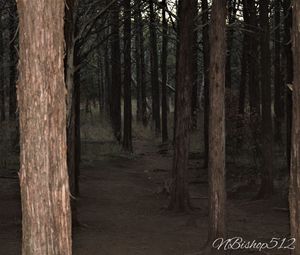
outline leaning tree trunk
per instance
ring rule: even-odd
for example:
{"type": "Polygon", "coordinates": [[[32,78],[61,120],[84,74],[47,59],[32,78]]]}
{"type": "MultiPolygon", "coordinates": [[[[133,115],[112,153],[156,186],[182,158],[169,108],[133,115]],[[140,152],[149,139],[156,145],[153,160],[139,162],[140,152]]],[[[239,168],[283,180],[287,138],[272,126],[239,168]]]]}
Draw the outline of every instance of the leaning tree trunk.
{"type": "Polygon", "coordinates": [[[226,23],[226,0],[214,0],[212,8],[210,34],[210,44],[211,48],[210,55],[210,72],[209,76],[210,80],[209,115],[209,160],[208,164],[209,174],[209,221],[210,225],[209,236],[209,242],[221,237],[225,239],[225,204],[226,200],[225,179],[225,79],[226,47],[226,23]]]}
{"type": "Polygon", "coordinates": [[[22,226],[23,232],[22,255],[49,255],[72,254],[71,247],[71,223],[68,176],[67,169],[66,120],[66,92],[64,78],[64,1],[60,0],[47,1],[43,0],[34,0],[30,1],[18,0],[18,7],[20,18],[19,32],[20,36],[20,77],[18,87],[18,98],[20,118],[20,143],[21,149],[20,162],[21,166],[20,173],[21,198],[22,202],[22,226]]]}
{"type": "MultiPolygon", "coordinates": [[[[294,76],[293,93],[292,91],[293,99],[293,110],[292,133],[291,163],[290,172],[290,191],[289,196],[290,218],[291,237],[296,239],[294,245],[295,249],[291,250],[292,255],[300,255],[300,231],[299,233],[300,225],[299,215],[300,213],[300,188],[299,184],[300,174],[299,167],[300,169],[300,73],[295,71],[294,76]]],[[[300,0],[294,0],[293,3],[293,36],[292,36],[294,63],[294,70],[299,70],[300,66],[300,0]]]]}
{"type": "Polygon", "coordinates": [[[258,194],[258,198],[271,196],[273,189],[273,181],[272,177],[273,167],[273,133],[272,120],[271,105],[272,101],[271,96],[271,54],[270,49],[269,12],[269,0],[261,0],[259,5],[260,23],[261,32],[260,39],[260,47],[261,51],[260,62],[261,75],[262,111],[262,154],[262,180],[260,189],[258,194]]]}
{"type": "Polygon", "coordinates": [[[171,199],[169,207],[170,209],[178,211],[184,211],[190,208],[189,198],[187,174],[191,123],[191,99],[193,83],[193,24],[194,20],[190,18],[193,14],[193,10],[190,7],[193,1],[194,0],[181,0],[179,14],[179,41],[177,74],[176,83],[177,81],[176,92],[176,111],[174,146],[174,152],[172,174],[172,184],[171,199]]]}
{"type": "Polygon", "coordinates": [[[133,148],[132,147],[132,116],[131,93],[131,19],[130,0],[125,0],[124,3],[124,126],[123,145],[123,149],[127,151],[132,152],[133,148]]]}

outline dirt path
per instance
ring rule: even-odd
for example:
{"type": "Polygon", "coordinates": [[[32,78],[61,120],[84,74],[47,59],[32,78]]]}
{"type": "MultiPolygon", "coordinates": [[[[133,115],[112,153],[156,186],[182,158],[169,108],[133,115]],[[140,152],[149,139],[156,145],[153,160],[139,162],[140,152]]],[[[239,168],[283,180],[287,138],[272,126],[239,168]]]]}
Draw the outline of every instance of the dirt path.
{"type": "Polygon", "coordinates": [[[154,169],[165,174],[164,170],[168,170],[170,166],[170,158],[157,154],[158,148],[145,143],[136,143],[135,147],[138,152],[136,159],[121,158],[93,162],[93,167],[83,168],[81,179],[81,196],[79,208],[79,218],[82,224],[87,224],[87,228],[82,228],[75,232],[74,240],[75,254],[81,255],[86,254],[127,255],[165,255],[188,254],[196,252],[204,242],[201,240],[202,228],[190,223],[193,215],[173,215],[162,209],[167,203],[166,196],[157,194],[160,186],[151,173],[154,169]]]}
{"type": "MultiPolygon", "coordinates": [[[[169,212],[163,209],[167,204],[168,200],[167,194],[161,194],[163,182],[168,176],[168,171],[171,166],[172,156],[170,151],[166,154],[150,140],[142,141],[136,141],[134,145],[136,153],[132,156],[124,155],[107,155],[82,162],[80,183],[81,195],[78,201],[78,217],[82,226],[74,230],[73,242],[75,255],[196,255],[206,240],[208,226],[207,203],[207,173],[206,169],[198,170],[202,162],[198,159],[190,161],[190,177],[193,181],[190,186],[192,201],[193,205],[198,208],[189,214],[177,214],[169,212]]],[[[269,240],[273,237],[288,238],[288,214],[284,212],[273,210],[274,205],[272,201],[260,201],[230,200],[228,204],[227,216],[228,236],[241,236],[248,240],[269,240]]],[[[13,178],[7,179],[0,178],[0,255],[15,255],[20,254],[21,229],[18,181],[15,174],[1,171],[1,175],[11,176],[13,178]]],[[[275,254],[282,255],[289,253],[285,250],[274,250],[264,253],[241,250],[233,254],[275,254]]],[[[82,147],[91,150],[95,150],[97,144],[91,143],[82,147]]],[[[196,154],[196,158],[200,157],[196,154]]]]}

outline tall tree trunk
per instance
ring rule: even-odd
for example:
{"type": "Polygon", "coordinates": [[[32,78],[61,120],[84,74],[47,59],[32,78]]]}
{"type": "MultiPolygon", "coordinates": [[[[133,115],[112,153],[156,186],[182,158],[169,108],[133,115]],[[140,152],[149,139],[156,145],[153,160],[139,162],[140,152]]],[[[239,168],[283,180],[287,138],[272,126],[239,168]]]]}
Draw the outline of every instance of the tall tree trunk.
{"type": "Polygon", "coordinates": [[[112,70],[110,67],[109,51],[109,47],[108,46],[109,42],[106,42],[104,46],[103,52],[104,58],[104,69],[105,73],[104,92],[104,111],[106,114],[106,116],[110,118],[112,122],[112,118],[110,115],[112,112],[112,105],[111,101],[112,95],[111,96],[112,86],[112,77],[111,79],[112,70]]]}
{"type": "Polygon", "coordinates": [[[175,130],[176,130],[174,142],[174,150],[172,174],[172,189],[171,194],[170,209],[180,211],[184,211],[190,208],[188,185],[187,174],[191,124],[191,99],[193,83],[193,65],[193,24],[194,20],[190,18],[193,13],[193,9],[189,7],[191,6],[193,0],[180,0],[179,11],[179,40],[177,78],[176,81],[177,82],[176,91],[176,107],[177,115],[175,123],[176,127],[175,130]]]}
{"type": "Polygon", "coordinates": [[[167,5],[166,0],[163,0],[162,5],[163,5],[162,10],[162,27],[163,31],[161,61],[161,66],[162,88],[162,138],[162,142],[164,143],[168,141],[168,121],[167,100],[167,68],[168,46],[168,23],[166,17],[166,11],[167,5]]]}
{"type": "MultiPolygon", "coordinates": [[[[293,100],[292,142],[291,155],[290,180],[289,199],[290,215],[290,219],[291,237],[296,239],[294,245],[295,249],[291,250],[292,255],[300,255],[300,231],[299,233],[300,225],[299,217],[300,211],[300,189],[299,182],[300,174],[299,170],[300,166],[300,103],[300,73],[295,71],[294,75],[293,94],[292,92],[293,100]]],[[[300,0],[294,0],[293,3],[293,32],[292,43],[293,41],[294,70],[299,70],[300,66],[300,0]]]]}
{"type": "Polygon", "coordinates": [[[151,76],[152,98],[152,119],[155,127],[155,131],[156,135],[159,135],[161,129],[160,116],[160,94],[159,87],[158,66],[158,57],[157,44],[156,23],[156,16],[154,11],[153,0],[149,0],[149,15],[150,28],[149,26],[150,32],[150,56],[151,72],[151,76]]]}
{"type": "Polygon", "coordinates": [[[221,237],[225,238],[226,233],[225,226],[225,206],[226,200],[225,177],[225,86],[226,42],[226,0],[214,0],[212,8],[210,34],[210,44],[211,48],[210,55],[210,87],[209,112],[210,116],[209,121],[209,162],[208,166],[209,172],[209,221],[210,225],[209,242],[221,237]]]}
{"type": "MultiPolygon", "coordinates": [[[[232,84],[231,64],[232,49],[233,37],[234,33],[234,29],[231,27],[229,27],[228,31],[227,32],[227,46],[226,65],[226,82],[225,84],[226,88],[231,88],[232,84]]],[[[229,26],[232,26],[234,24],[236,17],[236,0],[229,0],[227,4],[228,6],[228,16],[229,26]]]]}
{"type": "Polygon", "coordinates": [[[192,113],[192,127],[193,129],[197,128],[197,122],[198,102],[198,28],[197,30],[198,24],[198,0],[194,0],[192,8],[194,11],[192,18],[194,20],[193,29],[194,29],[193,34],[193,80],[192,78],[193,82],[192,103],[192,109],[191,107],[192,113]]]}
{"type": "Polygon", "coordinates": [[[241,76],[240,80],[239,97],[239,114],[244,114],[245,110],[246,89],[248,77],[248,65],[249,57],[248,59],[249,53],[249,39],[250,41],[249,35],[247,30],[249,25],[249,12],[247,0],[243,0],[243,12],[244,26],[245,30],[243,36],[242,52],[241,67],[241,76]]]}
{"type": "MultiPolygon", "coordinates": [[[[134,17],[135,35],[135,57],[136,85],[136,120],[141,122],[142,118],[142,104],[141,89],[142,85],[141,76],[141,60],[140,53],[141,55],[140,48],[140,35],[139,28],[140,30],[139,18],[139,14],[137,9],[134,13],[134,17]]],[[[139,1],[135,0],[135,5],[139,5],[140,3],[139,1]]]]}
{"type": "Polygon", "coordinates": [[[11,12],[9,20],[10,44],[10,74],[9,95],[9,116],[10,120],[15,120],[16,118],[17,103],[16,92],[17,69],[17,54],[16,49],[15,36],[17,28],[17,22],[15,18],[17,14],[16,5],[13,0],[12,2],[11,0],[10,7],[10,12],[11,12]]]}
{"type": "Polygon", "coordinates": [[[269,19],[269,0],[260,0],[259,8],[261,33],[260,38],[260,48],[261,50],[260,67],[262,73],[261,77],[262,107],[262,180],[261,187],[259,191],[258,197],[268,197],[272,195],[273,189],[273,179],[272,175],[273,169],[273,129],[272,124],[271,101],[271,61],[270,42],[269,19]]]}
{"type": "Polygon", "coordinates": [[[77,192],[78,191],[76,187],[79,181],[75,179],[79,176],[77,172],[79,166],[77,166],[77,157],[76,153],[78,144],[76,138],[76,94],[75,81],[74,79],[76,75],[75,70],[76,60],[75,62],[77,53],[75,45],[75,33],[76,12],[78,4],[78,0],[67,0],[65,8],[65,20],[64,29],[66,50],[65,59],[65,80],[67,91],[67,126],[66,124],[67,132],[67,162],[69,178],[69,182],[70,192],[72,195],[71,203],[72,211],[72,216],[73,224],[77,224],[77,215],[76,200],[73,198],[78,195],[77,192]]]}
{"type": "Polygon", "coordinates": [[[5,99],[5,87],[4,82],[5,84],[4,73],[4,49],[3,44],[4,46],[3,39],[3,30],[2,17],[0,14],[0,122],[3,121],[5,121],[5,99]]]}
{"type": "Polygon", "coordinates": [[[119,19],[120,7],[117,1],[113,6],[111,12],[111,43],[111,83],[111,116],[112,126],[115,138],[120,142],[122,137],[121,128],[121,86],[122,82],[121,75],[121,57],[120,48],[119,19]]]}
{"type": "MultiPolygon", "coordinates": [[[[79,196],[80,195],[79,184],[80,168],[81,154],[81,139],[80,118],[80,92],[81,88],[80,84],[80,71],[82,70],[75,68],[77,69],[74,75],[74,135],[75,137],[73,142],[74,144],[75,165],[74,172],[74,192],[75,196],[79,196]]],[[[75,56],[74,62],[76,67],[81,64],[80,63],[80,59],[78,55],[78,49],[75,49],[75,56]]]]}
{"type": "Polygon", "coordinates": [[[249,68],[249,84],[248,88],[249,96],[249,103],[251,115],[254,121],[257,119],[260,114],[260,88],[258,79],[259,75],[259,63],[257,59],[258,53],[259,55],[258,48],[258,44],[257,35],[258,31],[257,26],[257,8],[254,0],[247,0],[249,11],[249,25],[248,29],[252,32],[249,33],[249,60],[248,64],[249,68]]]}
{"type": "MultiPolygon", "coordinates": [[[[284,13],[285,18],[284,23],[284,34],[285,56],[285,84],[287,85],[293,83],[293,56],[291,38],[292,19],[292,15],[291,0],[284,0],[282,2],[284,13]]],[[[286,85],[286,145],[287,165],[290,169],[291,147],[291,138],[292,116],[292,93],[286,85]]]]}
{"type": "Polygon", "coordinates": [[[203,59],[204,81],[204,99],[205,97],[204,106],[204,142],[205,158],[204,167],[208,167],[208,153],[209,149],[208,134],[209,110],[209,69],[210,57],[209,28],[209,10],[208,1],[206,0],[202,0],[202,23],[203,27],[202,31],[203,45],[203,59]]]}
{"type": "Polygon", "coordinates": [[[146,91],[146,69],[145,58],[144,39],[144,33],[143,35],[144,27],[142,17],[141,9],[140,4],[141,6],[141,0],[138,0],[137,11],[138,15],[139,31],[138,29],[139,36],[140,42],[139,40],[140,46],[139,44],[140,52],[140,57],[141,77],[141,95],[142,107],[141,112],[143,125],[146,127],[148,122],[147,115],[147,105],[146,96],[147,98],[146,91]]]}
{"type": "Polygon", "coordinates": [[[60,0],[47,1],[43,0],[34,0],[30,1],[21,0],[17,1],[20,18],[19,32],[20,36],[20,76],[18,90],[18,94],[20,118],[21,152],[20,161],[21,165],[20,174],[20,179],[22,206],[22,226],[23,232],[22,255],[39,255],[46,254],[53,255],[64,254],[68,255],[72,254],[71,247],[71,224],[68,177],[67,171],[66,116],[64,72],[64,1],[60,0]]]}
{"type": "Polygon", "coordinates": [[[123,147],[124,150],[132,152],[132,116],[131,93],[131,11],[130,0],[124,0],[124,126],[123,147]]]}
{"type": "Polygon", "coordinates": [[[274,78],[275,96],[274,100],[275,120],[275,138],[278,142],[282,141],[282,125],[284,117],[284,88],[283,79],[281,71],[281,20],[280,16],[281,10],[281,3],[280,5],[281,0],[275,0],[274,13],[275,11],[274,18],[275,35],[274,60],[274,78]]]}
{"type": "Polygon", "coordinates": [[[102,59],[102,55],[101,48],[98,52],[97,64],[98,72],[97,82],[98,90],[98,97],[99,109],[100,117],[102,117],[104,113],[105,104],[104,81],[104,73],[103,69],[104,65],[102,59]]]}

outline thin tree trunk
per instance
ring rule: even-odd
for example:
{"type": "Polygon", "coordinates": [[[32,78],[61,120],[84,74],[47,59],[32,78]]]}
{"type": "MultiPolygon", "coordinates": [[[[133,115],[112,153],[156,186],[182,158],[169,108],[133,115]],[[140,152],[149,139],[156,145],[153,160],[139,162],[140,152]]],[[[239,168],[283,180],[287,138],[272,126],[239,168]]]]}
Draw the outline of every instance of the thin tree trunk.
{"type": "Polygon", "coordinates": [[[163,31],[161,61],[161,66],[162,88],[162,142],[164,143],[168,141],[168,122],[167,101],[167,68],[168,46],[168,23],[166,17],[166,11],[167,5],[166,0],[163,0],[162,5],[163,5],[162,10],[162,27],[163,31]]]}
{"type": "Polygon", "coordinates": [[[151,53],[150,56],[151,72],[151,76],[152,98],[152,119],[155,127],[155,131],[156,135],[159,135],[161,129],[160,116],[160,93],[159,88],[158,67],[158,57],[157,44],[156,23],[156,16],[154,11],[153,0],[149,0],[149,15],[150,28],[149,26],[150,32],[150,49],[151,53]]]}
{"type": "Polygon", "coordinates": [[[98,75],[97,83],[98,89],[98,100],[100,117],[102,117],[102,116],[104,112],[104,106],[105,102],[104,93],[104,81],[103,76],[104,78],[103,64],[102,59],[101,50],[99,50],[98,55],[97,61],[98,75]]]}
{"type": "Polygon", "coordinates": [[[172,183],[171,198],[169,208],[173,210],[180,211],[188,210],[190,206],[187,175],[191,124],[191,101],[193,82],[193,24],[194,20],[190,18],[193,14],[193,9],[189,7],[192,5],[193,0],[181,0],[179,6],[179,41],[177,74],[176,99],[176,119],[175,124],[174,151],[172,174],[172,183]]]}
{"type": "MultiPolygon", "coordinates": [[[[300,146],[299,148],[300,140],[300,73],[295,71],[294,75],[293,94],[292,92],[293,100],[292,142],[291,155],[290,180],[289,199],[290,215],[290,219],[291,237],[295,239],[294,245],[295,249],[290,250],[292,255],[300,255],[300,231],[299,233],[300,225],[299,217],[300,211],[300,189],[299,182],[300,174],[299,170],[300,166],[300,146]]],[[[299,70],[300,66],[300,46],[299,48],[300,40],[300,0],[294,0],[293,3],[293,41],[294,70],[299,70]]]]}
{"type": "Polygon", "coordinates": [[[3,44],[4,46],[3,37],[3,29],[2,18],[0,14],[0,122],[3,121],[5,121],[6,118],[5,113],[5,87],[4,82],[5,84],[4,73],[4,49],[3,44]]]}
{"type": "MultiPolygon", "coordinates": [[[[292,15],[291,0],[284,0],[282,2],[284,13],[285,18],[284,25],[284,34],[285,56],[285,84],[287,85],[293,83],[293,56],[291,38],[291,33],[290,33],[292,26],[292,15]]],[[[290,169],[291,149],[291,138],[292,116],[292,93],[286,85],[286,147],[287,165],[290,169]]]]}
{"type": "Polygon", "coordinates": [[[247,80],[248,76],[248,71],[247,73],[248,67],[248,39],[246,35],[244,33],[242,54],[241,65],[241,76],[239,92],[239,114],[244,114],[245,110],[246,89],[247,80]]]}
{"type": "Polygon", "coordinates": [[[204,81],[204,96],[205,100],[204,111],[204,142],[205,158],[204,167],[208,167],[208,153],[209,149],[208,134],[209,111],[209,69],[210,57],[209,28],[209,10],[208,1],[206,0],[202,0],[202,23],[203,27],[202,31],[203,43],[203,59],[204,81]]]}
{"type": "MultiPolygon", "coordinates": [[[[138,11],[135,11],[134,17],[135,35],[135,67],[136,75],[136,120],[141,122],[142,118],[142,107],[141,88],[142,84],[141,77],[141,60],[140,53],[141,55],[140,48],[140,42],[139,23],[139,15],[138,11]]],[[[139,1],[135,1],[135,5],[140,5],[139,1]]]]}
{"type": "Polygon", "coordinates": [[[194,0],[192,8],[194,11],[192,18],[194,20],[193,29],[194,29],[193,34],[193,69],[194,67],[193,74],[193,83],[192,102],[192,109],[191,107],[192,113],[192,128],[195,129],[197,128],[197,122],[198,102],[198,32],[197,28],[198,22],[198,0],[194,0]]]}
{"type": "MultiPolygon", "coordinates": [[[[75,150],[74,151],[75,159],[74,188],[74,193],[77,198],[80,194],[79,183],[80,170],[81,152],[81,139],[80,118],[80,88],[81,90],[80,83],[80,69],[77,69],[74,76],[74,106],[75,104],[74,111],[74,132],[75,138],[73,142],[75,144],[74,146],[75,150]]],[[[78,52],[79,51],[75,49],[75,66],[79,66],[80,62],[79,56],[77,56],[78,52]]]]}
{"type": "Polygon", "coordinates": [[[257,59],[258,53],[259,55],[258,48],[258,44],[257,35],[258,31],[257,26],[257,9],[255,4],[255,0],[247,0],[248,4],[249,12],[249,30],[251,31],[249,37],[249,80],[248,93],[249,91],[249,103],[251,115],[254,120],[259,118],[260,112],[260,88],[258,79],[260,71],[258,67],[259,63],[257,59]]]}
{"type": "Polygon", "coordinates": [[[121,80],[122,82],[121,75],[121,59],[120,46],[119,23],[119,17],[120,9],[119,4],[117,1],[113,6],[111,13],[111,23],[112,21],[111,30],[111,64],[112,62],[111,69],[111,94],[111,116],[112,126],[115,138],[120,142],[122,137],[121,128],[121,80]]]}
{"type": "Polygon", "coordinates": [[[20,160],[21,164],[20,179],[22,206],[22,226],[23,232],[22,255],[45,255],[72,254],[71,245],[71,223],[68,176],[67,171],[66,114],[64,72],[64,1],[60,0],[47,1],[35,0],[30,1],[20,0],[17,2],[20,18],[19,32],[20,36],[20,76],[18,90],[18,98],[20,117],[21,153],[20,160]]]}
{"type": "Polygon", "coordinates": [[[144,33],[143,35],[144,28],[141,11],[140,4],[141,6],[141,0],[137,0],[139,1],[139,3],[137,7],[138,16],[139,30],[138,30],[140,42],[139,49],[140,47],[140,55],[141,75],[141,92],[142,110],[141,108],[142,119],[143,125],[146,127],[148,123],[147,114],[147,105],[146,96],[147,98],[146,91],[146,69],[145,58],[144,39],[144,33]]]}
{"type": "MultiPolygon", "coordinates": [[[[231,27],[229,27],[228,31],[227,32],[227,46],[226,65],[226,82],[225,84],[226,88],[231,88],[232,84],[231,64],[232,49],[233,37],[234,33],[234,29],[231,27]]],[[[236,0],[229,0],[228,3],[228,16],[229,26],[231,26],[233,24],[234,24],[236,17],[236,0]]]]}
{"type": "Polygon", "coordinates": [[[65,8],[65,22],[64,26],[65,40],[66,49],[65,62],[65,80],[67,91],[67,126],[66,124],[67,132],[67,162],[69,178],[69,182],[70,192],[72,195],[71,203],[73,224],[77,224],[77,214],[76,201],[74,198],[78,195],[76,186],[78,182],[76,179],[78,175],[77,157],[76,153],[77,149],[76,146],[78,146],[76,138],[76,94],[75,81],[74,79],[76,75],[75,68],[76,62],[75,62],[77,53],[75,45],[75,33],[76,11],[78,4],[78,0],[67,0],[65,8]]]}
{"type": "Polygon", "coordinates": [[[249,23],[249,11],[248,7],[247,0],[243,0],[243,11],[244,25],[245,31],[243,37],[242,53],[241,66],[241,75],[239,93],[239,114],[244,114],[245,110],[246,89],[248,77],[248,64],[249,58],[248,60],[249,52],[249,45],[248,43],[250,39],[248,34],[249,32],[247,31],[249,23]]]}
{"type": "Polygon", "coordinates": [[[131,93],[131,11],[130,0],[124,0],[124,125],[123,148],[124,150],[132,152],[133,148],[132,147],[132,116],[131,93]]]}
{"type": "Polygon", "coordinates": [[[261,33],[260,38],[260,48],[261,50],[260,67],[262,73],[261,77],[262,107],[262,181],[258,196],[259,198],[264,197],[268,197],[272,195],[273,189],[273,179],[272,175],[273,169],[273,129],[272,124],[271,101],[271,58],[270,45],[269,16],[269,0],[260,0],[259,8],[261,33]]]}
{"type": "Polygon", "coordinates": [[[108,117],[112,120],[112,118],[110,115],[112,112],[112,107],[113,107],[111,102],[112,98],[111,91],[112,84],[112,80],[111,76],[112,70],[110,67],[109,52],[108,42],[106,42],[104,48],[104,53],[103,51],[104,59],[104,69],[105,73],[104,92],[104,111],[108,117]]]}
{"type": "Polygon", "coordinates": [[[214,0],[212,8],[210,34],[210,44],[211,48],[210,55],[210,78],[209,121],[209,162],[208,166],[209,172],[209,222],[210,226],[209,235],[209,241],[213,241],[217,238],[226,238],[225,217],[226,192],[225,185],[225,92],[226,38],[226,27],[225,23],[226,19],[226,0],[214,0]]]}
{"type": "Polygon", "coordinates": [[[275,13],[274,18],[275,33],[274,62],[274,76],[275,96],[274,100],[275,120],[275,125],[274,129],[275,134],[275,138],[278,142],[282,141],[282,125],[284,117],[284,88],[283,79],[281,71],[281,17],[280,19],[281,7],[280,0],[275,0],[275,4],[274,9],[275,13]]]}
{"type": "Polygon", "coordinates": [[[17,103],[16,92],[17,69],[17,56],[15,39],[15,35],[17,28],[17,22],[14,17],[16,17],[13,15],[17,15],[16,4],[12,1],[10,6],[10,10],[11,14],[9,19],[10,39],[10,74],[9,95],[9,116],[10,120],[15,120],[16,118],[17,103]]]}

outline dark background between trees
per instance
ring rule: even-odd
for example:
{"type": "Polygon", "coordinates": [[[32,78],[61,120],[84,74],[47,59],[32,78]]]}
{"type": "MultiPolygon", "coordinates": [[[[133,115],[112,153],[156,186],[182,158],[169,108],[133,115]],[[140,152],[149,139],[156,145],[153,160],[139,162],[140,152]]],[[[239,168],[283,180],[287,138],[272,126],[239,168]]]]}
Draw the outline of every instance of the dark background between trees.
{"type": "MultiPolygon", "coordinates": [[[[274,237],[287,238],[296,237],[296,247],[292,254],[300,254],[299,213],[299,115],[299,40],[299,0],[161,0],[83,0],[25,1],[0,1],[0,206],[5,209],[0,212],[0,254],[53,254],[71,254],[72,238],[74,254],[214,254],[211,244],[218,237],[241,236],[249,240],[270,240],[274,237]],[[113,241],[117,232],[119,242],[113,241]],[[99,249],[98,242],[106,246],[99,249]]],[[[266,254],[290,254],[288,249],[272,249],[266,254]]],[[[253,249],[240,251],[236,254],[260,254],[253,249]]]]}

